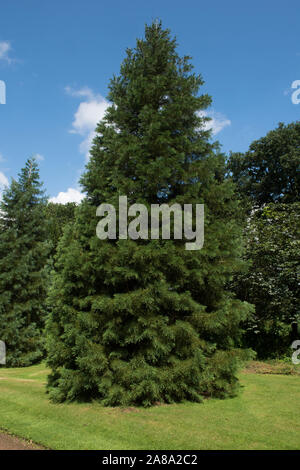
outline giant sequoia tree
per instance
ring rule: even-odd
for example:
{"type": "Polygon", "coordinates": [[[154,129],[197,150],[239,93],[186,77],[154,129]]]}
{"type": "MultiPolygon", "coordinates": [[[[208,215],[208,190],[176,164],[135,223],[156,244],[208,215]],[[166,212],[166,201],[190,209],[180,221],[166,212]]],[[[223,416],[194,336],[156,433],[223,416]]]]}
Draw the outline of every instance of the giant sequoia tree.
{"type": "Polygon", "coordinates": [[[67,228],[59,245],[55,277],[50,297],[52,311],[48,321],[48,364],[52,369],[48,384],[51,399],[55,400],[95,398],[107,405],[141,404],[147,406],[157,402],[171,402],[185,399],[199,401],[203,395],[226,396],[235,393],[237,382],[235,374],[241,352],[236,346],[240,336],[240,323],[249,313],[249,305],[233,299],[223,287],[239,266],[239,230],[234,220],[236,206],[232,183],[224,178],[224,158],[210,141],[210,133],[205,129],[202,111],[211,103],[210,96],[198,94],[203,79],[193,73],[189,57],[180,58],[176,51],[176,42],[160,24],[146,27],[145,39],[138,40],[134,50],[128,50],[119,75],[111,80],[109,98],[112,103],[96,130],[97,134],[91,150],[91,157],[81,181],[87,196],[76,212],[76,222],[67,228]],[[128,204],[141,203],[145,205],[167,203],[205,203],[205,240],[203,250],[185,251],[184,240],[99,240],[96,236],[96,208],[101,202],[118,206],[118,196],[128,196],[128,204]]]}
{"type": "Polygon", "coordinates": [[[29,365],[41,359],[43,352],[41,341],[41,329],[44,324],[44,305],[46,294],[46,284],[44,274],[44,267],[47,259],[46,230],[44,211],[46,201],[41,186],[37,164],[33,159],[29,159],[19,175],[18,180],[12,180],[11,186],[4,191],[0,207],[0,339],[6,343],[7,355],[7,365],[17,367],[29,365]]]}

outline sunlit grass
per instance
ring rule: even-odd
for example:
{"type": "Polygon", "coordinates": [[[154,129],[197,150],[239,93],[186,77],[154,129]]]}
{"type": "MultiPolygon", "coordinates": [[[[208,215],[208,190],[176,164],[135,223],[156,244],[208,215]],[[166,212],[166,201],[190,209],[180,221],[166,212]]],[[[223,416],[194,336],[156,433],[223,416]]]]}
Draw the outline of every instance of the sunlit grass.
{"type": "Polygon", "coordinates": [[[237,398],[221,400],[210,399],[201,404],[186,403],[182,404],[157,406],[150,409],[130,408],[104,408],[99,403],[78,404],[51,404],[45,392],[45,384],[47,371],[43,364],[34,367],[15,369],[0,369],[0,428],[53,449],[151,449],[155,450],[208,449],[300,449],[300,377],[296,375],[264,375],[248,373],[241,373],[242,391],[237,398]]]}

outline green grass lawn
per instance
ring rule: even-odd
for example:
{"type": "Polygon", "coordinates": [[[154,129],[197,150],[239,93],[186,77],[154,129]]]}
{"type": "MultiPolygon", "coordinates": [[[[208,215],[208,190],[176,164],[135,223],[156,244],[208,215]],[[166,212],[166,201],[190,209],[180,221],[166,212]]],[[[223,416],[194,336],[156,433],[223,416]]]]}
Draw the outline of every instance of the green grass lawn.
{"type": "Polygon", "coordinates": [[[239,449],[300,449],[300,375],[268,375],[245,373],[240,374],[243,389],[237,398],[222,400],[210,399],[201,404],[188,403],[176,405],[164,405],[146,409],[105,408],[96,403],[84,404],[53,404],[49,402],[44,387],[47,371],[43,365],[21,369],[0,369],[0,428],[53,449],[103,449],[107,450],[126,449],[166,450],[239,449]]]}

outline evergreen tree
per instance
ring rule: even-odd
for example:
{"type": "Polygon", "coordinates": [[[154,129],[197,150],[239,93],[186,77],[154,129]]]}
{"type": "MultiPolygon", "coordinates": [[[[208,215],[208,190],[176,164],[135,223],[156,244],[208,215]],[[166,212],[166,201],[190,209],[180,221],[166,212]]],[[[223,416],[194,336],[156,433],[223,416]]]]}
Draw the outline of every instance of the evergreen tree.
{"type": "Polygon", "coordinates": [[[146,26],[145,39],[138,40],[135,50],[128,50],[119,75],[111,80],[109,98],[112,104],[97,127],[90,160],[81,181],[87,197],[76,211],[75,223],[67,228],[59,244],[55,278],[50,296],[52,311],[48,321],[48,364],[52,369],[48,384],[51,399],[59,401],[90,398],[99,399],[106,405],[122,405],[137,404],[148,406],[156,402],[171,402],[185,400],[200,401],[204,395],[224,397],[235,393],[237,382],[235,371],[242,354],[236,346],[241,332],[239,324],[251,310],[249,304],[234,300],[224,287],[234,271],[239,269],[240,235],[234,216],[237,206],[233,184],[225,178],[225,162],[216,145],[211,143],[202,112],[211,104],[210,96],[197,94],[204,80],[193,73],[189,57],[180,58],[176,51],[176,42],[160,24],[146,26]],[[185,251],[185,240],[99,240],[96,235],[96,207],[103,202],[118,206],[118,198],[123,195],[128,196],[128,204],[142,203],[149,208],[151,204],[172,203],[205,203],[205,240],[203,250],[185,251]]]}
{"type": "Polygon", "coordinates": [[[74,222],[76,203],[71,202],[64,204],[49,202],[45,209],[45,216],[48,222],[48,239],[51,247],[50,256],[52,258],[56,252],[59,240],[63,233],[64,227],[68,224],[74,222]]]}
{"type": "Polygon", "coordinates": [[[37,164],[34,159],[28,159],[17,180],[12,180],[11,185],[4,191],[2,200],[0,204],[0,339],[6,343],[7,353],[7,365],[15,367],[27,366],[41,359],[43,352],[41,341],[41,329],[44,324],[44,304],[46,292],[46,284],[44,276],[44,266],[46,262],[48,249],[45,243],[46,233],[46,226],[44,214],[44,207],[46,202],[39,179],[39,173],[37,164]]]}

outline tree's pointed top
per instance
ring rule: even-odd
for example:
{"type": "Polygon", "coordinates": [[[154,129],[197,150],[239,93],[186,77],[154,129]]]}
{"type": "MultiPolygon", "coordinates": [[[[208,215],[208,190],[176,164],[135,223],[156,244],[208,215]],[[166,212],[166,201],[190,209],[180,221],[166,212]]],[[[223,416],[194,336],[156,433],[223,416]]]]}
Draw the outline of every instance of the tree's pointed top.
{"type": "Polygon", "coordinates": [[[171,35],[171,31],[167,28],[163,28],[163,26],[162,21],[158,18],[154,18],[150,24],[145,24],[145,34],[144,38],[141,42],[147,42],[153,40],[162,39],[173,42],[175,46],[176,42],[176,38],[172,39],[171,35]]]}
{"type": "Polygon", "coordinates": [[[24,183],[22,184],[28,184],[28,182],[32,182],[38,180],[39,178],[39,170],[37,162],[34,158],[35,157],[31,157],[26,160],[24,167],[21,170],[18,176],[19,176],[19,181],[24,183]]]}
{"type": "Polygon", "coordinates": [[[33,169],[34,159],[30,159],[28,162],[29,169],[28,171],[28,175],[30,179],[31,177],[32,171],[33,169]]]}
{"type": "Polygon", "coordinates": [[[161,29],[162,27],[162,22],[157,16],[153,22],[153,24],[156,30],[161,29]]]}

